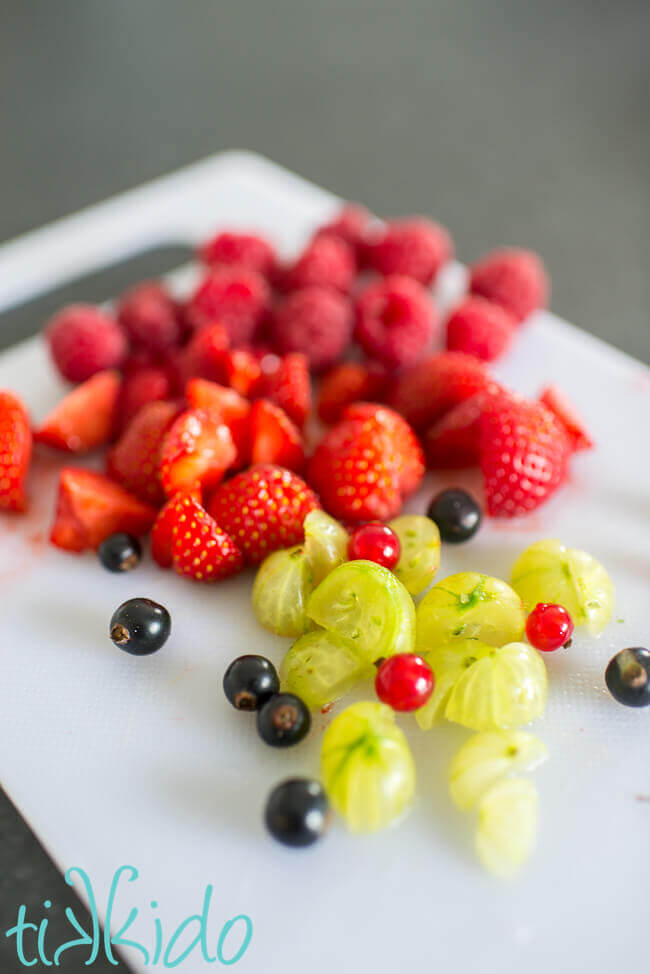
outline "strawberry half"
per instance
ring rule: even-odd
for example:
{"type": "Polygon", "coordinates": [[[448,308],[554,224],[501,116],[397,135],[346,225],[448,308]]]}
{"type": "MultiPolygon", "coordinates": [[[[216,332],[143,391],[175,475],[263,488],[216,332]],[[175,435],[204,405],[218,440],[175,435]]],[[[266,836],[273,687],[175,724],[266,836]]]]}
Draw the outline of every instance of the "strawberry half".
{"type": "Polygon", "coordinates": [[[250,446],[251,464],[267,463],[274,464],[299,472],[304,466],[305,454],[299,430],[283,410],[268,400],[262,399],[253,403],[250,415],[250,446]]]}
{"type": "Polygon", "coordinates": [[[0,391],[0,510],[19,512],[25,511],[27,504],[25,486],[32,450],[32,437],[28,413],[22,402],[14,395],[7,391],[0,391]]]}
{"type": "Polygon", "coordinates": [[[375,367],[353,362],[345,362],[336,366],[325,375],[321,382],[318,403],[318,415],[323,422],[331,424],[339,420],[346,406],[359,401],[372,402],[382,401],[388,378],[381,367],[375,367]]]}
{"type": "Polygon", "coordinates": [[[180,371],[182,378],[186,381],[194,377],[199,377],[218,382],[224,382],[226,377],[225,354],[229,346],[229,340],[226,330],[219,323],[213,323],[203,327],[193,335],[189,342],[181,352],[180,357],[180,371]]]}
{"type": "Polygon", "coordinates": [[[485,388],[491,379],[484,363],[473,357],[460,352],[446,351],[427,357],[404,371],[396,378],[388,404],[399,413],[418,431],[425,430],[455,406],[485,388]]]}
{"type": "Polygon", "coordinates": [[[104,475],[82,468],[69,467],[62,470],[60,474],[56,513],[50,536],[51,542],[58,547],[78,553],[88,548],[96,549],[103,540],[115,532],[124,532],[138,536],[146,533],[151,527],[156,516],[156,509],[145,504],[104,475]]]}
{"type": "Polygon", "coordinates": [[[251,408],[249,401],[233,389],[201,378],[196,378],[187,383],[186,396],[189,406],[193,409],[199,409],[210,413],[229,427],[238,455],[232,466],[239,468],[248,464],[250,455],[249,419],[251,408]]]}
{"type": "Polygon", "coordinates": [[[463,468],[477,465],[479,461],[479,436],[480,418],[491,396],[500,395],[500,387],[495,383],[491,383],[486,389],[463,401],[448,412],[428,429],[424,437],[424,445],[427,461],[427,466],[431,469],[463,468]]]}
{"type": "Polygon", "coordinates": [[[151,531],[150,542],[150,549],[152,557],[161,568],[170,568],[173,560],[172,547],[172,530],[177,519],[175,511],[176,506],[183,497],[188,496],[200,503],[202,502],[202,490],[197,485],[187,490],[182,490],[169,499],[158,512],[151,531]]]}
{"type": "Polygon", "coordinates": [[[379,404],[364,402],[358,402],[350,405],[344,410],[342,418],[346,420],[364,419],[372,430],[383,430],[389,438],[397,460],[398,472],[398,487],[404,498],[417,490],[423,478],[425,467],[422,447],[414,431],[402,417],[387,407],[379,404]]]}
{"type": "Polygon", "coordinates": [[[229,535],[240,549],[247,564],[257,564],[273,551],[299,543],[304,537],[303,522],[309,511],[320,507],[318,498],[306,483],[293,472],[274,465],[259,465],[238,474],[218,487],[207,506],[208,512],[229,535]]]}
{"type": "Polygon", "coordinates": [[[224,353],[223,358],[224,377],[223,382],[247,398],[253,398],[259,394],[263,381],[261,365],[257,356],[247,348],[234,348],[224,353]]]}
{"type": "Polygon", "coordinates": [[[539,399],[558,419],[568,434],[574,452],[593,448],[594,442],[573,405],[557,386],[551,384],[541,392],[539,399]]]}
{"type": "Polygon", "coordinates": [[[204,410],[187,410],[177,417],[165,436],[162,446],[160,470],[162,486],[167,496],[171,496],[180,489],[192,487],[197,482],[207,489],[214,487],[222,480],[226,471],[236,459],[237,453],[229,427],[204,410]]]}
{"type": "Polygon", "coordinates": [[[311,383],[307,357],[300,353],[291,353],[283,356],[268,355],[264,357],[261,364],[263,373],[263,391],[265,396],[282,409],[301,431],[312,409],[311,383]],[[272,362],[272,366],[264,368],[265,362],[272,362]]]}
{"type": "Polygon", "coordinates": [[[569,437],[555,416],[541,403],[528,401],[511,396],[496,398],[488,404],[480,419],[479,434],[480,465],[484,476],[488,514],[497,517],[513,517],[525,515],[536,509],[549,498],[565,478],[571,447],[569,437]]]}
{"type": "Polygon", "coordinates": [[[121,380],[119,373],[113,370],[107,370],[98,373],[74,389],[50,413],[34,433],[34,441],[60,450],[78,454],[90,451],[108,442],[115,431],[121,380]]]}
{"type": "Polygon", "coordinates": [[[184,494],[170,501],[169,521],[171,525],[171,543],[173,568],[179,574],[200,582],[215,582],[239,572],[243,567],[242,554],[227,533],[219,526],[196,499],[188,494],[184,494]]]}
{"type": "Polygon", "coordinates": [[[142,500],[158,506],[163,503],[165,496],[162,486],[160,472],[163,442],[168,431],[179,413],[179,407],[174,402],[164,401],[157,401],[144,405],[132,420],[108,455],[107,462],[107,473],[125,488],[142,500]]]}

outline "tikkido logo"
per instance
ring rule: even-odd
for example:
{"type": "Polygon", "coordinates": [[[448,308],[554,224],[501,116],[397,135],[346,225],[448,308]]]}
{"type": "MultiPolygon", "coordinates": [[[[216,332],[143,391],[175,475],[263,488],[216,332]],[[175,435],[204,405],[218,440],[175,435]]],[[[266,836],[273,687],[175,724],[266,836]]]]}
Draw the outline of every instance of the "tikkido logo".
{"type": "MultiPolygon", "coordinates": [[[[118,966],[120,962],[113,949],[121,949],[123,959],[128,962],[128,952],[136,951],[146,966],[158,966],[169,969],[179,967],[191,954],[195,963],[201,957],[206,964],[234,965],[244,956],[252,941],[253,925],[249,915],[239,914],[224,922],[216,938],[210,931],[210,910],[214,889],[212,885],[206,885],[201,912],[189,915],[178,924],[170,935],[166,936],[160,916],[147,917],[136,907],[118,903],[118,890],[122,881],[122,895],[125,882],[134,883],[140,875],[134,866],[124,865],[117,869],[112,879],[105,912],[106,921],[102,932],[95,893],[89,876],[82,868],[74,867],[67,870],[64,877],[67,884],[73,888],[75,874],[81,882],[89,905],[90,919],[89,929],[84,929],[71,907],[65,907],[64,916],[77,937],[55,947],[48,941],[48,916],[36,922],[29,921],[26,905],[19,906],[15,925],[5,931],[6,938],[15,938],[16,956],[22,967],[59,967],[63,955],[70,951],[80,952],[79,961],[85,967],[92,965],[102,953],[110,964],[118,966]],[[153,920],[153,930],[144,942],[124,936],[135,926],[132,936],[146,925],[148,931],[153,920]],[[122,924],[115,934],[109,931],[120,923],[122,924]],[[87,952],[83,961],[81,951],[87,952]]],[[[154,914],[159,904],[153,899],[149,905],[154,914]]],[[[52,909],[51,900],[44,900],[45,911],[52,909]]]]}

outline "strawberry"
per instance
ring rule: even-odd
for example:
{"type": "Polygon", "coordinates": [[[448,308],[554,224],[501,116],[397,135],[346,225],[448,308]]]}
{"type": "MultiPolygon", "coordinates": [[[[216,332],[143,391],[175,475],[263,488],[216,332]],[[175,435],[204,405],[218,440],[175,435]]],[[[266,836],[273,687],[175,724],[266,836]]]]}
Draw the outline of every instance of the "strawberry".
{"type": "Polygon", "coordinates": [[[230,430],[238,455],[232,465],[238,469],[248,464],[250,455],[249,417],[251,409],[249,401],[233,389],[201,378],[195,378],[188,383],[185,390],[188,403],[191,408],[205,410],[227,425],[230,430]]]}
{"type": "Polygon", "coordinates": [[[237,452],[228,426],[204,410],[190,410],[180,413],[164,437],[161,452],[160,474],[163,488],[167,496],[171,496],[180,489],[190,487],[196,482],[209,489],[219,483],[236,458],[237,452]]]}
{"type": "Polygon", "coordinates": [[[177,504],[183,497],[188,496],[202,504],[202,492],[198,483],[191,488],[177,492],[168,500],[158,512],[156,519],[152,527],[150,539],[150,548],[152,557],[160,567],[167,568],[171,566],[173,561],[172,548],[172,529],[176,521],[175,509],[177,504]]]}
{"type": "Polygon", "coordinates": [[[225,328],[220,324],[215,322],[204,326],[193,336],[180,354],[180,372],[185,381],[197,376],[213,381],[223,382],[226,376],[225,353],[229,346],[229,339],[225,328]]]}
{"type": "Polygon", "coordinates": [[[559,388],[554,385],[549,385],[541,393],[539,399],[556,417],[565,429],[569,437],[573,450],[578,451],[593,448],[594,443],[581,418],[576,411],[573,405],[559,388]]]}
{"type": "Polygon", "coordinates": [[[8,391],[0,391],[0,510],[19,512],[24,511],[27,505],[25,490],[25,483],[31,458],[32,440],[29,418],[26,408],[18,398],[8,391]]]}
{"type": "Polygon", "coordinates": [[[197,581],[210,582],[218,581],[239,572],[243,567],[243,555],[229,536],[205,510],[197,499],[189,494],[178,495],[171,501],[168,516],[171,527],[171,543],[173,567],[176,572],[197,581]]]}
{"type": "Polygon", "coordinates": [[[555,416],[541,403],[528,401],[514,396],[502,397],[497,396],[488,403],[480,419],[479,432],[480,467],[484,476],[488,514],[497,517],[514,517],[526,514],[538,507],[551,496],[564,479],[571,448],[569,437],[555,416]]]}
{"type": "Polygon", "coordinates": [[[172,384],[166,369],[156,366],[150,366],[127,372],[124,377],[119,398],[119,424],[120,430],[124,430],[145,404],[170,398],[172,391],[172,384]]]}
{"type": "Polygon", "coordinates": [[[303,538],[303,520],[310,511],[320,507],[318,498],[306,483],[293,472],[274,465],[258,465],[238,474],[218,487],[207,505],[208,512],[229,535],[240,549],[247,564],[257,564],[273,551],[299,543],[303,538]]]}
{"type": "Polygon", "coordinates": [[[250,430],[251,460],[252,464],[269,463],[276,464],[298,472],[303,469],[305,457],[304,450],[299,430],[282,409],[264,398],[253,403],[250,416],[250,430]]]}
{"type": "Polygon", "coordinates": [[[427,460],[427,466],[431,469],[462,468],[479,464],[479,433],[480,419],[490,396],[500,394],[506,395],[495,382],[491,382],[486,389],[465,400],[454,407],[428,429],[424,437],[424,444],[427,460]]]}
{"type": "Polygon", "coordinates": [[[318,404],[318,416],[324,423],[331,424],[339,420],[346,406],[357,401],[375,402],[381,400],[386,386],[387,379],[386,374],[381,367],[354,362],[344,362],[331,369],[323,378],[320,385],[318,404]]]}
{"type": "Polygon", "coordinates": [[[290,353],[283,356],[267,355],[262,360],[263,383],[262,388],[265,396],[282,409],[298,428],[302,429],[312,407],[309,367],[307,357],[299,353],[290,353]],[[264,367],[266,362],[272,362],[271,366],[264,367]]]}
{"type": "Polygon", "coordinates": [[[102,474],[82,468],[67,467],[61,470],[55,520],[51,530],[50,539],[55,546],[71,551],[80,552],[88,548],[96,549],[103,540],[115,532],[124,532],[138,536],[147,533],[156,517],[156,509],[144,503],[102,474]]]}
{"type": "Polygon", "coordinates": [[[120,374],[112,369],[97,373],[74,389],[54,408],[34,433],[34,441],[54,448],[73,453],[82,453],[90,451],[108,442],[115,430],[118,398],[121,384],[120,374]]]}
{"type": "Polygon", "coordinates": [[[247,398],[253,398],[259,393],[262,382],[262,371],[259,359],[251,350],[244,348],[236,348],[224,353],[223,358],[224,375],[223,382],[247,398]]]}
{"type": "Polygon", "coordinates": [[[155,505],[163,503],[165,495],[161,482],[160,471],[163,442],[167,432],[178,415],[179,407],[173,402],[162,401],[149,403],[143,406],[132,420],[108,455],[107,462],[107,472],[113,479],[142,500],[155,505]]]}
{"type": "Polygon", "coordinates": [[[346,407],[341,418],[345,420],[363,419],[371,423],[373,429],[381,429],[389,436],[392,447],[398,459],[398,487],[404,496],[411,494],[420,486],[424,473],[424,457],[421,445],[414,431],[401,416],[385,406],[372,403],[357,402],[346,407]]]}
{"type": "Polygon", "coordinates": [[[418,432],[426,429],[459,403],[485,388],[489,381],[489,374],[484,364],[474,357],[459,352],[448,351],[429,356],[402,372],[396,379],[388,404],[403,416],[418,432]]]}

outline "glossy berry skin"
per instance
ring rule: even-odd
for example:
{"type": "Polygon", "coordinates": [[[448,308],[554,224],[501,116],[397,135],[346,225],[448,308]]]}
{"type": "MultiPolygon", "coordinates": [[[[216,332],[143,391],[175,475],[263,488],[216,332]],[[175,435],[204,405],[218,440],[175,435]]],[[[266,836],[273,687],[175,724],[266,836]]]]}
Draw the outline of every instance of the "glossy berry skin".
{"type": "Polygon", "coordinates": [[[285,845],[292,847],[305,847],[314,844],[325,832],[329,824],[330,814],[329,804],[324,790],[319,781],[306,778],[292,778],[279,783],[272,791],[268,797],[264,816],[267,829],[274,838],[285,845]]]}
{"type": "Polygon", "coordinates": [[[290,693],[280,693],[275,695],[263,704],[257,715],[257,728],[259,735],[263,741],[271,746],[283,748],[292,746],[300,742],[308,734],[311,724],[311,718],[309,710],[303,701],[295,695],[290,693]]]}
{"type": "Polygon", "coordinates": [[[621,650],[610,661],[605,672],[605,681],[608,689],[614,698],[623,705],[633,707],[644,707],[650,705],[650,650],[640,647],[634,647],[621,650]]]}
{"type": "Polygon", "coordinates": [[[223,687],[225,695],[234,708],[243,711],[257,711],[272,697],[279,692],[280,684],[278,675],[274,666],[267,658],[253,654],[239,657],[229,664],[223,678],[223,687]]]}
{"type": "Polygon", "coordinates": [[[141,546],[137,538],[124,532],[118,532],[106,538],[100,545],[98,549],[98,556],[101,563],[108,571],[115,573],[129,572],[140,563],[142,553],[141,546]]]}
{"type": "Polygon", "coordinates": [[[442,540],[451,543],[460,543],[468,540],[477,532],[482,520],[482,512],[477,502],[471,494],[459,488],[449,488],[436,495],[431,502],[427,511],[427,516],[437,524],[442,540]]]}
{"type": "Polygon", "coordinates": [[[528,640],[535,649],[545,652],[552,652],[565,645],[571,638],[574,629],[574,625],[569,613],[562,605],[538,603],[528,616],[526,624],[526,635],[528,640]]]}
{"type": "Polygon", "coordinates": [[[427,702],[434,689],[434,676],[430,666],[422,657],[412,654],[398,654],[384,660],[379,666],[375,680],[376,693],[380,700],[397,711],[406,712],[417,710],[427,702]]]}
{"type": "Polygon", "coordinates": [[[167,609],[149,598],[134,598],[121,604],[111,618],[109,630],[110,637],[114,644],[131,655],[140,656],[148,655],[160,649],[167,640],[171,632],[171,618],[167,609]]]}
{"type": "Polygon", "coordinates": [[[348,560],[365,560],[372,561],[390,570],[396,567],[399,560],[401,549],[399,539],[393,530],[386,525],[379,523],[369,523],[361,526],[354,531],[349,540],[348,547],[348,560]]]}

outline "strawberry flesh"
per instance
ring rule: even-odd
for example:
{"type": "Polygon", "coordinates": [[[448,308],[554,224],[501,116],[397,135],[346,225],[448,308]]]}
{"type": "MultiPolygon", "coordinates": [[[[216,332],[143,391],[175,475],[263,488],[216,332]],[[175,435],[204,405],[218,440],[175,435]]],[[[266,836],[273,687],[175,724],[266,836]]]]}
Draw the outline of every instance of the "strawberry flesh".
{"type": "Polygon", "coordinates": [[[107,443],[115,431],[118,400],[121,384],[120,374],[112,369],[98,373],[74,389],[50,413],[34,433],[34,441],[67,452],[78,454],[88,452],[107,443]]]}

